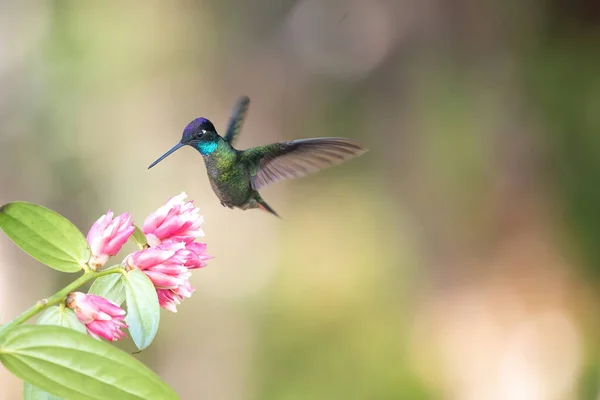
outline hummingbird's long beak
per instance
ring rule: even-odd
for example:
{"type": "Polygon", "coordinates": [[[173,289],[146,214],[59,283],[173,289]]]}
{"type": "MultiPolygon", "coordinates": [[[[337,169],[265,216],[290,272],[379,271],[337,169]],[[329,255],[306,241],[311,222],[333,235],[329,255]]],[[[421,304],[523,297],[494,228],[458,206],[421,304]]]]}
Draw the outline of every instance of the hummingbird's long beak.
{"type": "Polygon", "coordinates": [[[161,161],[174,152],[180,148],[184,146],[184,144],[180,142],[177,144],[172,148],[160,157],[149,166],[148,169],[152,168],[154,166],[161,161]]]}

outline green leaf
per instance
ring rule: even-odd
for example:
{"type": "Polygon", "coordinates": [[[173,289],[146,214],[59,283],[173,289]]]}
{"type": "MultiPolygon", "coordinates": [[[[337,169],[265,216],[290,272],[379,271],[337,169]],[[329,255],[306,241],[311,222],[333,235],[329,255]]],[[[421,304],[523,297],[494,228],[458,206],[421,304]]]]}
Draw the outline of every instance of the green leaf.
{"type": "Polygon", "coordinates": [[[124,276],[119,273],[115,273],[103,276],[95,280],[91,286],[88,293],[103,297],[120,306],[125,300],[124,276]]]}
{"type": "Polygon", "coordinates": [[[135,229],[133,233],[130,238],[142,249],[148,247],[147,239],[145,235],[141,229],[138,226],[134,225],[135,229]]]}
{"type": "MultiPolygon", "coordinates": [[[[49,325],[62,326],[82,333],[87,334],[87,330],[84,324],[81,323],[76,316],[73,310],[62,307],[52,306],[46,310],[38,317],[37,322],[38,325],[49,325]]],[[[63,400],[46,392],[24,381],[23,398],[26,400],[63,400]]]]}
{"type": "Polygon", "coordinates": [[[82,269],[83,265],[87,263],[90,257],[90,251],[85,237],[70,221],[53,211],[41,206],[25,202],[11,202],[0,207],[0,228],[24,251],[40,262],[54,269],[64,272],[76,272],[82,269]]]}
{"type": "Polygon", "coordinates": [[[10,330],[0,341],[0,362],[16,376],[45,391],[68,400],[103,400],[107,399],[132,400],[165,400],[178,399],[176,393],[148,368],[128,354],[105,342],[100,341],[78,332],[63,327],[39,325],[21,325],[10,330]]]}
{"type": "Polygon", "coordinates": [[[140,351],[150,345],[156,334],[159,326],[160,318],[160,309],[156,290],[150,279],[140,270],[135,269],[128,272],[124,280],[125,284],[125,288],[127,309],[127,315],[125,319],[129,327],[129,331],[132,339],[140,351]]]}
{"type": "Polygon", "coordinates": [[[74,311],[68,308],[62,308],[54,306],[49,308],[37,318],[37,325],[53,325],[66,327],[82,333],[88,333],[85,325],[81,323],[75,314],[74,311]]]}
{"type": "Polygon", "coordinates": [[[27,382],[24,382],[23,391],[23,400],[62,400],[61,398],[57,397],[46,392],[34,386],[27,382]]]}

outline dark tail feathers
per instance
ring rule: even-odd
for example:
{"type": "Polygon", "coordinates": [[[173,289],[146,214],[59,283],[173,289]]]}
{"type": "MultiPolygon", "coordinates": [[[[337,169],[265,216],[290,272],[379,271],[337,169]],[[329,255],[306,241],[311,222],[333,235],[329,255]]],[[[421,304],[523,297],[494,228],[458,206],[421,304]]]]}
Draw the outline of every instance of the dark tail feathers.
{"type": "Polygon", "coordinates": [[[277,217],[281,219],[281,218],[266,202],[262,199],[257,200],[258,208],[262,209],[262,210],[272,214],[277,217]]]}

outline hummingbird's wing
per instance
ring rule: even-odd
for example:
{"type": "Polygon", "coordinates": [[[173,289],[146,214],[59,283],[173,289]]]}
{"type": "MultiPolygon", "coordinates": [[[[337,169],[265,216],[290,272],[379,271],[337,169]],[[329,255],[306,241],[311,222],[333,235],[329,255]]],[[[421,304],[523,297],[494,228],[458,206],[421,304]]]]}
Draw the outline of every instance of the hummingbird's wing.
{"type": "Polygon", "coordinates": [[[250,100],[248,96],[241,96],[238,100],[235,106],[229,122],[227,130],[224,138],[230,145],[234,144],[236,137],[240,131],[248,111],[250,100]]]}
{"type": "Polygon", "coordinates": [[[360,143],[346,138],[312,138],[278,143],[252,148],[241,152],[242,159],[251,166],[251,186],[256,190],[270,184],[281,180],[302,177],[327,167],[338,164],[362,154],[367,151],[360,143]]]}

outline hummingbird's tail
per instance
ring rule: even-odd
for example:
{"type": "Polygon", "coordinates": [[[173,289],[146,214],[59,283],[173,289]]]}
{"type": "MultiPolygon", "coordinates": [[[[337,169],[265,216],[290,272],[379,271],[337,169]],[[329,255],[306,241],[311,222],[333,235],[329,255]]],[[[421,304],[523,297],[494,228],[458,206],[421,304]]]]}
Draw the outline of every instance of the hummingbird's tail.
{"type": "Polygon", "coordinates": [[[260,197],[257,201],[257,206],[262,210],[272,214],[277,217],[281,219],[281,218],[265,201],[261,198],[260,197]]]}

